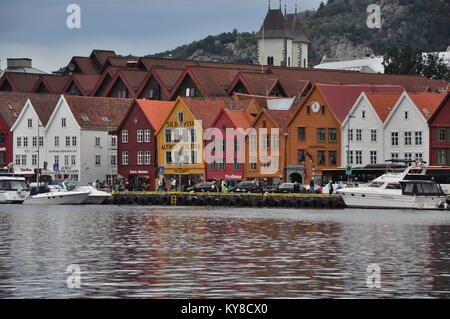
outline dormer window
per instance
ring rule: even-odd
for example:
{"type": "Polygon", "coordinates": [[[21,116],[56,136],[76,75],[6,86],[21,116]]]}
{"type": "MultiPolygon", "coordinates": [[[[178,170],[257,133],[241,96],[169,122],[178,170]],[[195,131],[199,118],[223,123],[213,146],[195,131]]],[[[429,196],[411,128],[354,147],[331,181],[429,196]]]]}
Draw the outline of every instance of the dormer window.
{"type": "Polygon", "coordinates": [[[195,88],[186,88],[186,97],[195,97],[196,91],[195,93],[195,88]]]}

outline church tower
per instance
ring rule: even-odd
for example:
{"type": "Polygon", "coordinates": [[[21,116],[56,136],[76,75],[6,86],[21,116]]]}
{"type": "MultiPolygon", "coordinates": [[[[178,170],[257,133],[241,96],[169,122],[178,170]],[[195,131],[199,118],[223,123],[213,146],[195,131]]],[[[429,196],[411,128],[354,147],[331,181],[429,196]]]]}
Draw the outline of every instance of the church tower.
{"type": "Polygon", "coordinates": [[[310,42],[307,38],[300,20],[300,14],[297,13],[297,7],[294,14],[287,14],[285,9],[284,15],[281,9],[281,0],[279,9],[271,9],[269,1],[269,9],[262,26],[260,30],[256,35],[258,43],[257,51],[258,60],[258,64],[265,65],[292,67],[299,67],[308,68],[308,47],[310,42]]]}

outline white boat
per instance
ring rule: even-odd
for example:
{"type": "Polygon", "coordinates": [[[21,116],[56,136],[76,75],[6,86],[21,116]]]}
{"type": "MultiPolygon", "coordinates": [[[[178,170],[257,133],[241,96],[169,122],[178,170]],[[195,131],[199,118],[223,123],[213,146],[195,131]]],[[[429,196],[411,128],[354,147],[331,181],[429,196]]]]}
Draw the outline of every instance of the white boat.
{"type": "Polygon", "coordinates": [[[111,194],[107,193],[108,192],[98,190],[98,189],[93,186],[87,184],[83,184],[78,182],[68,181],[69,182],[64,182],[62,183],[64,188],[69,191],[76,191],[89,192],[89,193],[88,197],[84,200],[82,204],[91,204],[93,205],[98,204],[102,204],[106,199],[111,197],[111,194]]]}
{"type": "Polygon", "coordinates": [[[425,168],[419,173],[412,173],[413,167],[409,167],[402,173],[387,173],[376,179],[366,187],[348,188],[337,191],[342,197],[347,206],[353,208],[384,208],[407,209],[433,210],[440,209],[448,209],[450,201],[444,193],[440,185],[431,179],[429,176],[425,175],[425,168]]]}
{"type": "Polygon", "coordinates": [[[17,176],[10,174],[0,175],[0,204],[22,204],[29,193],[27,184],[24,177],[17,176]]]}
{"type": "Polygon", "coordinates": [[[89,196],[89,192],[83,191],[68,191],[58,185],[46,185],[34,186],[34,185],[30,187],[30,195],[25,199],[24,204],[37,205],[71,205],[82,204],[84,200],[89,196]]]}

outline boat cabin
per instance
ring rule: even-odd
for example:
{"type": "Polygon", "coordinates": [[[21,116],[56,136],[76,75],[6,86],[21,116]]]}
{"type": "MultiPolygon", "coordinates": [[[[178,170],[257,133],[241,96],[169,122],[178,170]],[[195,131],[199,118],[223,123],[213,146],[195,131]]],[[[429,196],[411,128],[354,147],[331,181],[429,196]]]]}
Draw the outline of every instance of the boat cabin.
{"type": "Polygon", "coordinates": [[[414,196],[429,196],[434,197],[445,196],[445,195],[440,185],[433,181],[425,180],[405,180],[400,182],[401,187],[403,195],[414,196]]]}

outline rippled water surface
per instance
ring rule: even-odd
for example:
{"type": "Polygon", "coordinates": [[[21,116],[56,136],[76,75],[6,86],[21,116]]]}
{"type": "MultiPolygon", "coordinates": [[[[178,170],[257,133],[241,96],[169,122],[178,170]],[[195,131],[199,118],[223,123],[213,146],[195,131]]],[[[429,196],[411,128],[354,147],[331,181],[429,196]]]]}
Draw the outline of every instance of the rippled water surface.
{"type": "Polygon", "coordinates": [[[283,298],[328,297],[362,298],[375,297],[450,297],[450,212],[427,212],[375,210],[332,210],[238,209],[196,208],[189,207],[165,208],[100,206],[86,207],[68,206],[50,207],[1,205],[0,210],[0,298],[96,298],[109,297],[132,298],[283,298]],[[374,263],[381,267],[381,289],[367,289],[367,266],[374,263]],[[67,288],[67,266],[77,264],[81,270],[81,288],[67,288]]]}

